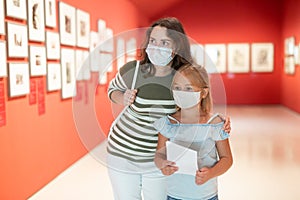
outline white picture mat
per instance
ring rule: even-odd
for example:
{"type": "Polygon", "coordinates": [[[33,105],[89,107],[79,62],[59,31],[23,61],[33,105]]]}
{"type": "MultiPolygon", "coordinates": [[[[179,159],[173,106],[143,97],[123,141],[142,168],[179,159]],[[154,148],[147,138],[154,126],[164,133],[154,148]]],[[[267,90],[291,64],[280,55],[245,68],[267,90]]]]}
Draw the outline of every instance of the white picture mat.
{"type": "Polygon", "coordinates": [[[198,171],[197,156],[197,152],[193,150],[179,145],[169,141],[166,142],[167,156],[167,160],[174,162],[175,162],[178,169],[179,170],[174,173],[186,174],[190,175],[195,176],[197,169],[198,171]]]}
{"type": "Polygon", "coordinates": [[[59,34],[57,32],[53,32],[47,31],[46,34],[46,42],[47,58],[51,60],[55,60],[60,59],[60,41],[59,34]]]}
{"type": "Polygon", "coordinates": [[[294,55],[295,38],[294,36],[290,36],[292,37],[285,38],[284,43],[285,47],[284,45],[284,48],[285,55],[294,55]]]}
{"type": "Polygon", "coordinates": [[[22,0],[18,1],[19,5],[15,5],[16,1],[15,3],[13,0],[6,0],[6,14],[7,16],[19,19],[26,20],[27,16],[27,9],[26,0],[22,0]]]}
{"type": "Polygon", "coordinates": [[[251,55],[252,71],[255,72],[272,72],[274,68],[274,45],[271,43],[252,43],[251,46],[251,55]]]}
{"type": "Polygon", "coordinates": [[[228,44],[228,72],[233,73],[245,73],[249,72],[250,66],[250,48],[249,44],[245,43],[241,43],[237,44],[228,44]]]}
{"type": "Polygon", "coordinates": [[[225,73],[226,71],[226,45],[224,44],[207,44],[203,47],[205,47],[205,67],[209,73],[225,73]]]}
{"type": "Polygon", "coordinates": [[[285,56],[284,61],[284,70],[286,74],[291,75],[295,74],[295,68],[294,57],[292,56],[285,56]]]}
{"type": "Polygon", "coordinates": [[[45,24],[48,28],[49,27],[55,28],[56,26],[56,14],[57,16],[56,12],[57,8],[56,7],[56,0],[45,0],[45,24]]]}
{"type": "Polygon", "coordinates": [[[61,66],[62,74],[61,72],[62,86],[62,97],[63,99],[68,98],[70,98],[76,95],[76,88],[75,69],[75,51],[71,49],[67,49],[63,48],[62,50],[61,48],[61,66]]]}
{"type": "Polygon", "coordinates": [[[126,56],[125,55],[125,40],[122,38],[118,38],[117,43],[116,51],[117,57],[117,69],[119,70],[125,63],[126,56]]]}
{"type": "Polygon", "coordinates": [[[137,52],[137,45],[136,38],[131,38],[127,41],[126,42],[126,52],[127,56],[131,56],[135,57],[137,52]]]}
{"type": "Polygon", "coordinates": [[[100,54],[98,53],[99,49],[97,45],[99,44],[99,34],[97,32],[93,31],[91,31],[90,34],[90,56],[89,54],[90,62],[90,70],[93,72],[98,72],[100,67],[99,65],[100,61],[100,54]]]}
{"type": "Polygon", "coordinates": [[[25,95],[29,93],[30,84],[29,83],[29,67],[27,63],[9,63],[9,96],[12,97],[20,96],[25,95]]]}
{"type": "Polygon", "coordinates": [[[90,79],[91,74],[90,76],[89,59],[89,52],[85,50],[76,50],[76,65],[75,63],[76,69],[76,80],[80,81],[81,80],[86,80],[90,79]]]}
{"type": "Polygon", "coordinates": [[[4,0],[0,0],[0,35],[4,35],[5,33],[5,22],[4,7],[4,0]]]}
{"type": "Polygon", "coordinates": [[[6,60],[7,62],[6,53],[6,42],[2,41],[0,41],[0,77],[6,77],[7,75],[7,65],[6,60]]]}
{"type": "Polygon", "coordinates": [[[204,48],[202,44],[191,44],[190,46],[191,54],[193,59],[196,63],[197,64],[203,66],[204,66],[204,48]]]}
{"type": "Polygon", "coordinates": [[[45,29],[44,10],[44,0],[28,0],[28,15],[27,20],[28,24],[29,36],[29,40],[32,41],[37,41],[41,42],[45,41],[45,29]]]}
{"type": "Polygon", "coordinates": [[[59,14],[60,40],[61,44],[72,46],[75,46],[76,42],[76,9],[73,7],[63,2],[59,2],[59,14]]]}
{"type": "Polygon", "coordinates": [[[90,15],[89,13],[79,9],[77,9],[76,12],[76,16],[77,20],[76,21],[77,25],[77,29],[76,33],[77,37],[77,46],[85,48],[89,48],[89,44],[90,34],[89,36],[90,30],[90,15]]]}
{"type": "Polygon", "coordinates": [[[29,47],[30,55],[30,75],[33,76],[39,76],[46,75],[46,67],[47,63],[46,58],[46,50],[44,46],[31,46],[29,47]]]}
{"type": "Polygon", "coordinates": [[[28,57],[28,43],[27,26],[11,23],[7,23],[7,30],[8,34],[7,38],[8,44],[8,57],[18,57],[23,58],[28,57]]]}
{"type": "Polygon", "coordinates": [[[61,89],[61,67],[60,63],[48,63],[47,68],[47,90],[49,91],[53,91],[61,89]]]}

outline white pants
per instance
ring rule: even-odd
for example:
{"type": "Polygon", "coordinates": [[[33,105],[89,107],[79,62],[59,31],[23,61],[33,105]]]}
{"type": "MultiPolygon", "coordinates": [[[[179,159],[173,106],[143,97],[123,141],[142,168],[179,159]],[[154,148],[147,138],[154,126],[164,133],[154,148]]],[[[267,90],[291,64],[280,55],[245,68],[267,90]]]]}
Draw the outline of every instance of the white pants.
{"type": "Polygon", "coordinates": [[[167,197],[166,192],[166,179],[162,173],[155,166],[154,162],[148,163],[137,163],[118,157],[112,155],[108,155],[107,160],[108,166],[109,164],[108,171],[113,190],[115,200],[142,200],[140,199],[149,200],[166,200],[167,197]]]}

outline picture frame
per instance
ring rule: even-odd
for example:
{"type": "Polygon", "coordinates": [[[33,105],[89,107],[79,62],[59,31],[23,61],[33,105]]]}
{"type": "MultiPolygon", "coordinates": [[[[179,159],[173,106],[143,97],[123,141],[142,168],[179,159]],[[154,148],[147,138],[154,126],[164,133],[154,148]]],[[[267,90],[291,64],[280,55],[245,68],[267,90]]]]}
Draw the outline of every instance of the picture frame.
{"type": "Polygon", "coordinates": [[[27,26],[19,24],[12,23],[8,22],[7,25],[7,31],[8,51],[8,57],[19,58],[24,58],[28,57],[28,37],[27,26]]]}
{"type": "Polygon", "coordinates": [[[80,47],[85,48],[89,48],[89,40],[90,34],[89,36],[90,30],[90,15],[89,13],[79,9],[77,9],[76,12],[76,17],[77,29],[76,33],[77,39],[77,46],[80,47]]]}
{"type": "Polygon", "coordinates": [[[190,49],[192,57],[196,64],[203,66],[204,66],[204,46],[202,44],[194,43],[190,45],[190,49]]]}
{"type": "Polygon", "coordinates": [[[112,29],[107,27],[105,33],[105,38],[103,42],[102,44],[101,42],[101,50],[105,52],[112,53],[114,50],[114,44],[113,31],[112,29]]]}
{"type": "Polygon", "coordinates": [[[6,60],[7,62],[6,53],[6,42],[4,41],[0,41],[0,77],[6,77],[7,75],[7,65],[6,60]]]}
{"type": "Polygon", "coordinates": [[[47,69],[46,70],[47,65],[46,58],[46,50],[44,46],[30,46],[29,48],[30,56],[30,60],[29,58],[30,64],[30,75],[33,76],[41,76],[46,75],[47,69]]]}
{"type": "Polygon", "coordinates": [[[291,75],[295,74],[295,67],[294,56],[285,56],[284,61],[284,70],[285,74],[291,75]]]}
{"type": "Polygon", "coordinates": [[[46,45],[47,59],[52,60],[59,60],[60,58],[60,38],[59,33],[55,32],[46,31],[46,45]]]}
{"type": "Polygon", "coordinates": [[[76,9],[72,6],[70,6],[70,5],[60,1],[59,4],[59,18],[60,42],[61,44],[71,46],[75,46],[76,44],[76,9]]]}
{"type": "Polygon", "coordinates": [[[285,55],[289,56],[294,55],[295,42],[295,38],[296,37],[293,36],[285,38],[284,43],[284,49],[285,55]]]}
{"type": "Polygon", "coordinates": [[[44,5],[45,9],[45,25],[48,27],[55,28],[57,24],[56,19],[56,14],[57,16],[56,11],[57,11],[56,4],[56,0],[45,0],[45,7],[44,5]]]}
{"type": "Polygon", "coordinates": [[[225,73],[226,71],[226,45],[224,44],[207,44],[204,46],[205,50],[205,57],[204,61],[205,63],[204,65],[208,72],[209,73],[225,73]]]}
{"type": "Polygon", "coordinates": [[[61,87],[62,85],[61,93],[62,99],[70,98],[76,96],[76,86],[75,67],[75,51],[72,49],[62,48],[61,51],[61,87]]]}
{"type": "Polygon", "coordinates": [[[18,19],[25,20],[27,19],[27,8],[26,1],[24,0],[5,0],[6,2],[6,16],[18,19]]]}
{"type": "Polygon", "coordinates": [[[122,38],[118,38],[117,41],[116,53],[117,55],[116,54],[117,60],[117,69],[119,70],[125,63],[126,56],[125,53],[125,40],[122,38]]]}
{"type": "Polygon", "coordinates": [[[274,69],[274,45],[271,43],[252,43],[251,46],[251,56],[252,72],[272,72],[274,69]]]}
{"type": "Polygon", "coordinates": [[[90,70],[93,72],[98,72],[99,70],[100,56],[98,44],[99,44],[99,36],[98,32],[92,31],[90,33],[90,49],[89,47],[90,55],[89,54],[90,62],[90,70]]]}
{"type": "Polygon", "coordinates": [[[31,41],[45,42],[45,31],[44,8],[44,0],[27,0],[28,12],[27,22],[28,26],[28,39],[31,41]]]}
{"type": "Polygon", "coordinates": [[[130,39],[126,41],[126,52],[127,56],[137,57],[136,56],[137,50],[137,45],[136,38],[130,38],[130,39]]]}
{"type": "Polygon", "coordinates": [[[77,49],[75,53],[76,55],[76,65],[75,63],[76,69],[76,80],[80,81],[82,80],[86,80],[90,79],[91,75],[90,76],[89,62],[90,64],[89,56],[89,52],[86,50],[81,50],[77,49]]]}
{"type": "Polygon", "coordinates": [[[5,35],[5,22],[4,7],[4,0],[0,0],[0,35],[5,35]]]}
{"type": "Polygon", "coordinates": [[[300,43],[297,45],[295,45],[294,54],[294,61],[295,65],[300,65],[300,43]]]}
{"type": "Polygon", "coordinates": [[[61,88],[61,64],[59,63],[48,63],[47,66],[47,91],[53,91],[60,90],[61,88]]]}
{"type": "Polygon", "coordinates": [[[234,44],[228,44],[228,72],[233,73],[248,73],[250,70],[250,46],[248,43],[238,43],[234,44]]]}
{"type": "Polygon", "coordinates": [[[29,68],[28,63],[10,63],[8,64],[9,78],[9,97],[14,97],[23,96],[27,94],[29,94],[30,85],[29,76],[29,68]]]}
{"type": "Polygon", "coordinates": [[[98,24],[98,39],[99,37],[98,42],[100,52],[101,51],[105,51],[105,45],[102,44],[105,42],[105,41],[107,37],[106,34],[107,34],[106,29],[106,21],[102,19],[98,19],[97,26],[98,24]]]}
{"type": "Polygon", "coordinates": [[[113,55],[114,54],[110,53],[102,52],[104,53],[100,53],[100,68],[99,73],[108,72],[112,72],[113,70],[113,55]]]}

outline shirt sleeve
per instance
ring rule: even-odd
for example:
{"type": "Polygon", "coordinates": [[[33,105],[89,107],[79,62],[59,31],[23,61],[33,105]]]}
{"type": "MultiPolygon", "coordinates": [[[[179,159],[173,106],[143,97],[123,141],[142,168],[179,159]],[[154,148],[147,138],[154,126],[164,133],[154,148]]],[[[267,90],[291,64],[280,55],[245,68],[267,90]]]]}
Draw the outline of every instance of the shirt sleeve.
{"type": "Polygon", "coordinates": [[[154,121],[153,125],[156,130],[165,137],[168,138],[172,137],[171,136],[171,133],[170,128],[171,128],[170,124],[169,124],[166,116],[165,116],[161,118],[155,121],[154,121]]]}
{"type": "Polygon", "coordinates": [[[214,128],[214,132],[213,130],[212,136],[213,140],[217,141],[222,140],[228,139],[229,138],[229,134],[223,130],[223,124],[225,123],[219,123],[221,124],[217,124],[214,128]]]}

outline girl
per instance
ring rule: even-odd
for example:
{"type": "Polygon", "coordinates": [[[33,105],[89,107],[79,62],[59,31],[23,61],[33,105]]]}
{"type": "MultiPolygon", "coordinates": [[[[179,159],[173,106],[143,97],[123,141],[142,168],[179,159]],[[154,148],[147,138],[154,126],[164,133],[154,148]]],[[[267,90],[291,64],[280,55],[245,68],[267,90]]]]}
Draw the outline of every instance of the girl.
{"type": "Polygon", "coordinates": [[[167,181],[167,188],[168,200],[188,199],[197,200],[218,200],[217,181],[217,177],[227,171],[232,164],[232,156],[228,139],[229,135],[222,130],[223,122],[222,118],[217,114],[212,114],[212,100],[210,90],[209,77],[204,67],[197,67],[187,64],[179,69],[174,76],[172,87],[175,103],[179,110],[174,114],[166,116],[154,122],[154,126],[159,132],[157,150],[155,157],[155,163],[164,175],[168,176],[167,181]],[[167,140],[187,148],[195,150],[197,153],[198,170],[194,172],[194,176],[186,174],[174,173],[179,169],[174,162],[167,160],[166,155],[166,144],[167,140]]]}

